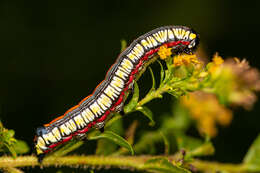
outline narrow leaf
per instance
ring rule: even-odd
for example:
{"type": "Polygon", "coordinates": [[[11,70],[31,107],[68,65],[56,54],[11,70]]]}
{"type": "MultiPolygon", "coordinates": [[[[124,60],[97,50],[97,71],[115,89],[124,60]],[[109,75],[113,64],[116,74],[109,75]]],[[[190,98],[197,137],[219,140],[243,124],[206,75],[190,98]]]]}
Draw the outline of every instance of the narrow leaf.
{"type": "MultiPolygon", "coordinates": [[[[125,136],[125,138],[131,146],[132,145],[134,144],[134,138],[136,129],[138,125],[138,121],[136,119],[128,128],[126,131],[125,136]]],[[[120,155],[126,153],[128,153],[128,150],[124,149],[126,148],[121,147],[121,148],[112,154],[112,155],[117,156],[115,155],[120,155]]]]}
{"type": "Polygon", "coordinates": [[[213,155],[215,151],[215,149],[212,143],[210,142],[205,142],[204,144],[197,148],[188,152],[187,153],[186,155],[188,159],[195,156],[206,156],[213,155]]]}
{"type": "Polygon", "coordinates": [[[139,88],[137,82],[134,82],[134,92],[132,97],[128,104],[125,106],[124,107],[124,112],[127,113],[131,113],[129,112],[133,111],[137,104],[139,99],[139,88]]]}
{"type": "MultiPolygon", "coordinates": [[[[96,154],[99,155],[109,155],[113,153],[117,150],[118,146],[117,144],[113,143],[106,139],[101,139],[97,141],[96,154]]],[[[120,135],[122,135],[124,134],[123,123],[122,118],[118,119],[117,119],[116,123],[114,123],[109,126],[105,126],[105,131],[111,131],[116,133],[120,135]]],[[[121,115],[120,117],[122,117],[121,115]]]]}
{"type": "Polygon", "coordinates": [[[202,140],[192,137],[184,135],[179,135],[175,138],[177,139],[178,150],[183,149],[187,152],[186,153],[185,159],[189,159],[195,156],[206,156],[214,154],[215,149],[214,148],[214,147],[210,141],[207,141],[203,142],[202,140]]]}
{"type": "Polygon", "coordinates": [[[143,113],[150,121],[149,125],[152,126],[156,125],[155,124],[154,120],[153,119],[153,115],[152,111],[148,108],[144,106],[140,107],[138,107],[135,109],[143,113]]]}
{"type": "Polygon", "coordinates": [[[157,61],[159,64],[161,69],[160,74],[160,85],[161,85],[164,79],[165,75],[164,68],[160,61],[158,59],[157,61]]]}
{"type": "Polygon", "coordinates": [[[152,86],[151,90],[154,90],[156,86],[156,82],[155,79],[154,74],[151,67],[148,67],[152,78],[152,86]]]}
{"type": "Polygon", "coordinates": [[[245,157],[244,158],[243,162],[247,164],[249,166],[247,166],[250,171],[260,171],[260,133],[253,143],[249,149],[245,157]]]}
{"type": "Polygon", "coordinates": [[[121,119],[122,119],[122,116],[118,113],[114,113],[111,119],[105,124],[105,128],[109,128],[111,126],[116,122],[121,119]]]}
{"type": "Polygon", "coordinates": [[[169,150],[170,152],[169,148],[170,144],[169,146],[169,141],[163,132],[161,132],[161,135],[163,139],[164,143],[164,148],[165,146],[164,153],[165,155],[169,155],[169,150]]]}
{"type": "Polygon", "coordinates": [[[105,139],[107,139],[119,145],[120,146],[125,148],[129,150],[133,156],[134,152],[134,151],[132,147],[125,139],[111,131],[105,131],[105,132],[100,134],[96,136],[90,137],[89,140],[105,139]]]}

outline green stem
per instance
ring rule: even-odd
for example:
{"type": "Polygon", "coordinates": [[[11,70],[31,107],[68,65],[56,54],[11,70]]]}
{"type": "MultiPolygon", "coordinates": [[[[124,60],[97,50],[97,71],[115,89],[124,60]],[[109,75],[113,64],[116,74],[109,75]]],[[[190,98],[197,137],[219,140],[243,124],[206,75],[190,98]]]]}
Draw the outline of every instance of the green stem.
{"type": "Polygon", "coordinates": [[[154,99],[155,98],[161,98],[163,93],[164,93],[170,89],[171,87],[169,85],[165,85],[157,89],[152,91],[148,94],[141,100],[138,102],[137,107],[142,106],[147,103],[154,99]]]}
{"type": "MultiPolygon", "coordinates": [[[[0,168],[4,169],[12,167],[12,168],[17,167],[28,167],[28,166],[32,167],[36,166],[47,167],[53,166],[57,167],[64,166],[75,166],[90,167],[94,169],[105,168],[112,168],[110,167],[116,168],[123,169],[144,171],[144,170],[148,171],[144,165],[147,160],[156,158],[160,158],[163,156],[152,156],[144,155],[142,156],[69,156],[57,157],[51,156],[46,158],[41,165],[37,162],[37,158],[34,156],[21,156],[14,159],[11,157],[7,157],[5,156],[0,158],[0,168]]],[[[245,164],[231,164],[212,162],[208,161],[194,160],[191,164],[200,171],[227,171],[233,173],[238,172],[242,173],[247,171],[247,168],[245,164]]],[[[175,156],[169,156],[167,157],[170,161],[176,159],[175,156]]],[[[153,165],[156,166],[160,167],[160,165],[153,165]]]]}
{"type": "Polygon", "coordinates": [[[244,164],[235,164],[223,163],[213,162],[197,160],[195,160],[192,162],[192,166],[193,165],[199,170],[214,172],[214,173],[220,171],[226,171],[230,173],[240,173],[247,172],[247,166],[244,164]]]}

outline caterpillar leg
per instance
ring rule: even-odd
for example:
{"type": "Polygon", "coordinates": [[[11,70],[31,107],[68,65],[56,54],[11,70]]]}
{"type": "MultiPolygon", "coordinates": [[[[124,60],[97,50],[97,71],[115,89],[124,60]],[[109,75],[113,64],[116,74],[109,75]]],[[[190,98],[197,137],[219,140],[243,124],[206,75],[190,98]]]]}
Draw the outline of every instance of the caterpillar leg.
{"type": "Polygon", "coordinates": [[[185,48],[185,45],[177,45],[173,47],[172,46],[172,50],[171,48],[172,55],[178,55],[182,53],[185,48]]]}
{"type": "Polygon", "coordinates": [[[125,115],[125,113],[123,109],[118,113],[123,116],[125,115]]]}
{"type": "Polygon", "coordinates": [[[134,85],[135,81],[133,80],[129,85],[128,87],[130,91],[131,89],[131,93],[134,93],[134,85]]]}
{"type": "Polygon", "coordinates": [[[86,134],[84,133],[80,133],[78,134],[77,134],[76,138],[80,140],[86,140],[87,138],[86,139],[86,134]]]}
{"type": "Polygon", "coordinates": [[[43,154],[41,154],[37,155],[38,163],[40,163],[41,164],[45,156],[44,152],[43,154]]]}
{"type": "Polygon", "coordinates": [[[120,104],[115,107],[115,112],[116,112],[122,115],[125,115],[125,113],[123,109],[124,105],[124,104],[122,101],[120,104]]]}
{"type": "Polygon", "coordinates": [[[99,122],[95,124],[95,128],[98,129],[102,134],[104,132],[104,128],[105,122],[103,121],[104,122],[99,122]]]}
{"type": "Polygon", "coordinates": [[[103,127],[98,130],[102,133],[104,132],[104,127],[103,127]]]}

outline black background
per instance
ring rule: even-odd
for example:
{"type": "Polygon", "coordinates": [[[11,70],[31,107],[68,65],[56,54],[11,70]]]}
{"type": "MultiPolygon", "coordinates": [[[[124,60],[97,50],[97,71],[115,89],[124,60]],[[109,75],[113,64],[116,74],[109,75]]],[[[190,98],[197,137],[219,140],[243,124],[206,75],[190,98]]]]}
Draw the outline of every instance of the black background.
{"type": "MultiPolygon", "coordinates": [[[[260,35],[259,28],[260,24],[259,13],[260,2],[251,0],[243,1],[206,0],[186,1],[78,1],[11,1],[0,0],[0,117],[5,126],[16,131],[16,137],[24,140],[33,148],[32,141],[36,127],[48,122],[63,113],[93,91],[95,87],[104,77],[107,70],[114,62],[120,51],[120,39],[126,39],[128,43],[139,36],[157,27],[168,25],[184,25],[194,28],[201,36],[201,45],[210,57],[217,51],[223,57],[235,56],[248,59],[252,66],[259,68],[259,41],[260,35]]],[[[233,123],[227,128],[221,129],[218,137],[213,140],[216,147],[216,155],[211,158],[224,162],[240,162],[252,142],[260,131],[259,122],[259,101],[251,112],[236,108],[233,123]]],[[[153,104],[153,110],[158,111],[161,106],[167,103],[160,101],[153,104]]],[[[143,80],[147,82],[150,86],[149,80],[143,80]]],[[[133,118],[138,119],[138,115],[133,118]]]]}

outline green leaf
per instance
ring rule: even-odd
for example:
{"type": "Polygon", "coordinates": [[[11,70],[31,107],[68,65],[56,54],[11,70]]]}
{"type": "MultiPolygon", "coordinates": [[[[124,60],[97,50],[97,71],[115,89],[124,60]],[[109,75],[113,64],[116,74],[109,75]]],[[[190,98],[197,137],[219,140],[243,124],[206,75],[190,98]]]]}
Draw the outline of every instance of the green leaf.
{"type": "Polygon", "coordinates": [[[89,136],[89,140],[105,139],[107,139],[117,144],[122,147],[126,148],[127,149],[131,152],[132,156],[134,153],[134,151],[132,147],[125,139],[111,131],[106,131],[96,136],[90,137],[89,136]]]}
{"type": "Polygon", "coordinates": [[[0,152],[11,153],[12,157],[16,158],[17,154],[15,150],[14,146],[17,141],[14,137],[15,133],[15,131],[13,130],[9,130],[5,128],[4,127],[2,123],[1,122],[0,120],[0,152]]]}
{"type": "Polygon", "coordinates": [[[123,52],[127,46],[127,44],[126,40],[122,39],[124,40],[121,40],[121,51],[119,52],[123,52]]]}
{"type": "Polygon", "coordinates": [[[188,152],[187,151],[186,158],[190,158],[196,156],[206,156],[213,155],[215,151],[215,149],[212,143],[210,142],[205,142],[204,144],[197,148],[188,152]]]}
{"type": "Polygon", "coordinates": [[[95,153],[97,155],[102,155],[107,156],[113,153],[117,150],[118,146],[117,144],[113,143],[112,144],[109,140],[105,139],[100,139],[99,141],[98,139],[97,146],[95,153]]]}
{"type": "Polygon", "coordinates": [[[248,170],[253,171],[260,171],[260,133],[253,143],[249,149],[245,157],[244,158],[243,162],[247,165],[248,170]]]}
{"type": "Polygon", "coordinates": [[[156,86],[156,82],[155,79],[154,74],[151,67],[149,67],[149,69],[152,79],[152,86],[151,90],[154,90],[156,86]]]}
{"type": "Polygon", "coordinates": [[[10,152],[13,158],[16,158],[17,156],[16,152],[13,146],[11,145],[5,144],[6,149],[7,147],[8,152],[10,152]]]}
{"type": "Polygon", "coordinates": [[[111,126],[116,122],[121,119],[122,119],[122,116],[118,113],[114,113],[113,112],[112,117],[105,125],[105,128],[109,128],[111,126]]]}
{"type": "Polygon", "coordinates": [[[189,159],[195,156],[206,156],[214,154],[215,150],[214,147],[210,141],[206,141],[204,142],[201,140],[200,139],[188,136],[184,135],[179,135],[176,137],[177,141],[178,149],[183,149],[187,152],[186,153],[185,159],[189,159]]]}
{"type": "Polygon", "coordinates": [[[20,140],[16,140],[16,141],[13,146],[15,151],[16,151],[17,154],[23,154],[29,152],[30,148],[29,150],[29,147],[25,141],[20,140]]]}
{"type": "Polygon", "coordinates": [[[9,130],[4,133],[4,138],[5,140],[9,140],[9,139],[14,137],[15,133],[15,131],[13,130],[9,130]]]}
{"type": "Polygon", "coordinates": [[[153,115],[152,111],[148,108],[144,106],[140,107],[137,107],[136,110],[142,112],[150,121],[149,125],[152,126],[156,125],[155,124],[154,120],[153,119],[153,115]]]}
{"type": "Polygon", "coordinates": [[[154,158],[156,159],[151,159],[146,162],[143,167],[143,169],[153,172],[158,173],[192,173],[189,170],[182,168],[178,166],[174,165],[165,158],[154,158]]]}
{"type": "Polygon", "coordinates": [[[139,97],[139,88],[137,82],[134,82],[134,92],[132,97],[128,104],[125,106],[124,107],[124,111],[125,113],[129,113],[134,110],[134,109],[138,103],[139,97]]]}
{"type": "Polygon", "coordinates": [[[164,68],[160,61],[158,59],[157,61],[159,64],[161,69],[160,74],[160,86],[161,86],[164,80],[165,75],[164,68]]]}
{"type": "MultiPolygon", "coordinates": [[[[117,150],[118,146],[117,144],[113,143],[106,139],[99,139],[97,143],[96,154],[99,155],[109,155],[113,153],[117,150]]],[[[105,130],[111,131],[116,133],[120,135],[123,135],[124,131],[123,126],[123,122],[122,118],[118,119],[117,120],[117,121],[109,126],[105,126],[105,130]]]]}

